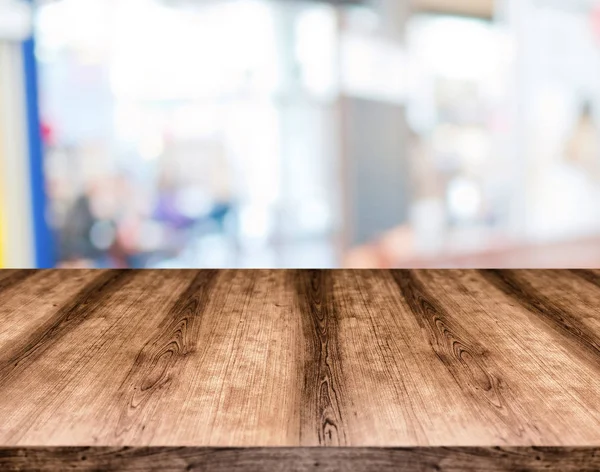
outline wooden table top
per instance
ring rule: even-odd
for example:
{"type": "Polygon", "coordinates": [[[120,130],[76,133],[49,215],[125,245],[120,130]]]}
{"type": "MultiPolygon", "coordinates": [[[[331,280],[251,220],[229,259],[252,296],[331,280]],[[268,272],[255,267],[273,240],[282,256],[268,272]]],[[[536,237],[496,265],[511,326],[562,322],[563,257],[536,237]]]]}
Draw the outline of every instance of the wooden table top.
{"type": "Polygon", "coordinates": [[[204,470],[207,459],[233,470],[232,450],[215,450],[203,460],[199,448],[248,448],[245,471],[277,454],[294,455],[300,470],[325,470],[356,448],[355,464],[371,464],[375,453],[379,471],[401,459],[415,470],[465,470],[477,462],[482,470],[512,470],[513,464],[553,466],[556,457],[570,458],[556,470],[600,470],[600,270],[529,271],[355,270],[156,270],[136,271],[114,270],[0,270],[0,469],[24,470],[32,459],[39,467],[69,453],[78,465],[110,470],[109,458],[142,455],[152,465],[173,465],[173,470],[204,470]],[[294,452],[293,447],[335,446],[327,457],[322,450],[294,452]],[[497,464],[510,464],[510,468],[483,468],[492,455],[497,464]],[[180,462],[160,462],[174,451],[180,462]]]}

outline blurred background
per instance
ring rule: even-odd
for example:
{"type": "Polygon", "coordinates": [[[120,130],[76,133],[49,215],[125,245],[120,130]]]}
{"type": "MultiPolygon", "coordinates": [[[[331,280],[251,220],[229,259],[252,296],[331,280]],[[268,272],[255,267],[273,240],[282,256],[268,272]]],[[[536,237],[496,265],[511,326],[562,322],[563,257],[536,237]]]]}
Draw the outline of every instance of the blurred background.
{"type": "Polygon", "coordinates": [[[0,0],[0,267],[600,267],[600,0],[310,0],[0,0]]]}

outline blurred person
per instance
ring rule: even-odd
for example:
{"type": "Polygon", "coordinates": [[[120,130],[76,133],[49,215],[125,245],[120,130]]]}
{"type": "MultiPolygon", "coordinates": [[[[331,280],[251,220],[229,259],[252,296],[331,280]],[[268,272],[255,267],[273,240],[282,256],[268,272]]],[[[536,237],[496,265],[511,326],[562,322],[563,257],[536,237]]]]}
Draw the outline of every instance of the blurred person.
{"type": "Polygon", "coordinates": [[[154,218],[164,223],[170,228],[174,230],[179,230],[187,228],[193,224],[194,220],[183,213],[178,203],[179,187],[174,177],[169,173],[163,170],[160,175],[158,183],[158,196],[153,213],[154,218]]]}
{"type": "Polygon", "coordinates": [[[60,259],[62,267],[131,267],[130,258],[136,253],[135,240],[137,236],[131,233],[131,229],[136,227],[132,222],[136,221],[134,208],[130,208],[133,202],[131,185],[126,177],[118,175],[93,178],[85,187],[84,191],[76,197],[68,209],[59,236],[60,259]]]}
{"type": "MultiPolygon", "coordinates": [[[[225,151],[220,143],[213,143],[209,146],[204,145],[200,156],[195,146],[190,152],[189,145],[185,144],[172,148],[169,160],[165,161],[159,172],[158,186],[158,196],[153,212],[153,218],[167,226],[172,233],[181,233],[199,228],[205,232],[211,229],[220,232],[225,232],[225,220],[234,207],[231,170],[225,151]]],[[[178,245],[185,243],[185,235],[178,245]]]]}
{"type": "Polygon", "coordinates": [[[67,210],[64,222],[58,234],[60,267],[91,267],[94,260],[98,258],[102,255],[102,251],[93,245],[90,237],[91,231],[96,221],[91,209],[90,196],[89,192],[83,192],[78,196],[67,210]]]}
{"type": "Polygon", "coordinates": [[[565,154],[566,160],[574,166],[579,168],[595,181],[600,183],[600,142],[598,138],[598,129],[594,121],[592,102],[585,102],[583,106],[572,134],[567,144],[565,154]]]}

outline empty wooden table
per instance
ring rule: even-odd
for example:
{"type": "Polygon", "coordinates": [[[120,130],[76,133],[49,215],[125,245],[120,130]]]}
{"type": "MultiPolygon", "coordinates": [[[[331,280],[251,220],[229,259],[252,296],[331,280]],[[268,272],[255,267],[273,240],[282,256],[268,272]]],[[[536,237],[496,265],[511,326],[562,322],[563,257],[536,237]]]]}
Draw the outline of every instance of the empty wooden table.
{"type": "Polygon", "coordinates": [[[104,270],[0,271],[0,470],[323,470],[392,471],[600,470],[600,271],[444,271],[440,270],[394,271],[157,270],[135,271],[104,270]]]}

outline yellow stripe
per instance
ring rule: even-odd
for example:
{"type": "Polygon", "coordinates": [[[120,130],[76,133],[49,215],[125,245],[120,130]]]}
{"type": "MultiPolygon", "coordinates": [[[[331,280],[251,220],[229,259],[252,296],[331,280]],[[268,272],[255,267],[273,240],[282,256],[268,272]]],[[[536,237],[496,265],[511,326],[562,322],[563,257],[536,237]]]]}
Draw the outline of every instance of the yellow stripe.
{"type": "MultiPolygon", "coordinates": [[[[3,95],[0,90],[0,268],[5,267],[6,255],[6,231],[8,230],[6,226],[5,205],[4,199],[5,187],[5,183],[3,179],[6,178],[6,174],[3,169],[5,163],[6,157],[4,153],[6,148],[3,139],[3,135],[5,128],[5,124],[3,121],[4,115],[3,110],[6,105],[3,101],[3,95]]],[[[0,41],[0,68],[7,65],[2,64],[4,57],[1,49],[7,46],[0,41]]]]}
{"type": "MultiPolygon", "coordinates": [[[[5,189],[3,180],[2,180],[5,174],[2,169],[3,163],[5,157],[2,151],[3,147],[2,134],[2,123],[0,120],[0,268],[3,268],[5,265],[6,256],[5,251],[6,251],[5,242],[6,240],[5,233],[7,230],[5,222],[6,221],[5,212],[5,203],[3,200],[3,196],[5,189]]],[[[0,102],[0,108],[2,105],[0,102]]]]}

